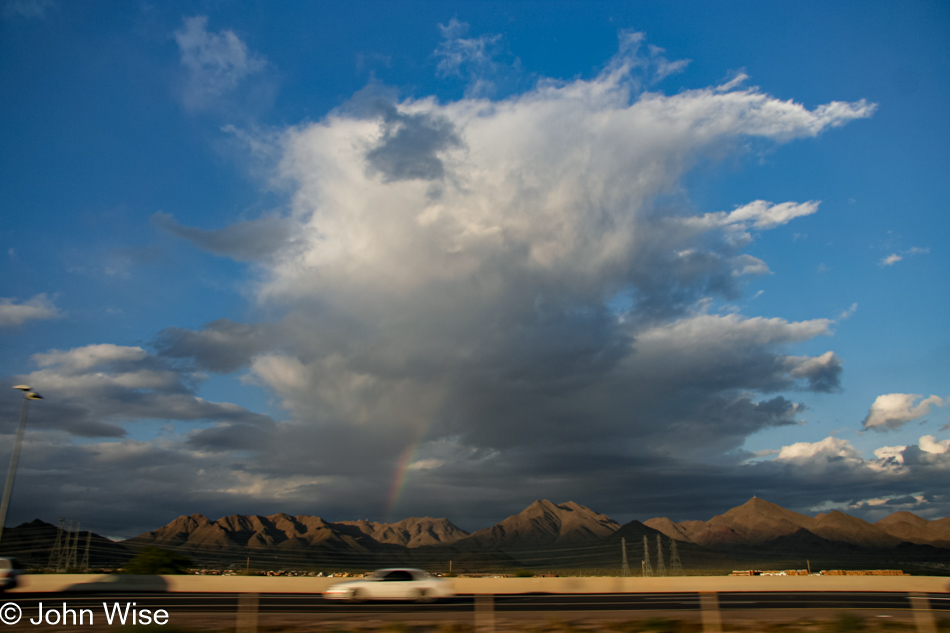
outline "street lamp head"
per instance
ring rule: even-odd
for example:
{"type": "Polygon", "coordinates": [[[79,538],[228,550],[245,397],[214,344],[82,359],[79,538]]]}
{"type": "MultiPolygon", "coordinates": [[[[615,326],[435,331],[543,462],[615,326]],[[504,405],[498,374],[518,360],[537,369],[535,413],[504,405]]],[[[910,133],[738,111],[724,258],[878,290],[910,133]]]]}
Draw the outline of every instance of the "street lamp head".
{"type": "Polygon", "coordinates": [[[17,385],[12,388],[27,392],[31,390],[31,387],[27,385],[17,385]]]}
{"type": "Polygon", "coordinates": [[[33,400],[42,400],[43,398],[42,396],[35,392],[29,392],[25,393],[25,398],[33,400]]]}

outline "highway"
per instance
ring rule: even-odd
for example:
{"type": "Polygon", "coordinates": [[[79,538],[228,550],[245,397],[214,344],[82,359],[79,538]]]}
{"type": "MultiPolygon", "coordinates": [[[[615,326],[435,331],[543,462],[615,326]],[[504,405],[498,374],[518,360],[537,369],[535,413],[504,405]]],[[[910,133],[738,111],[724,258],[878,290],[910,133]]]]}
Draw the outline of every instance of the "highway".
{"type": "Polygon", "coordinates": [[[75,610],[90,609],[97,629],[104,625],[103,605],[134,603],[132,610],[167,611],[169,622],[193,622],[202,618],[233,622],[235,618],[253,618],[254,624],[298,619],[306,622],[344,623],[388,621],[477,623],[490,615],[493,620],[517,620],[612,621],[662,617],[673,619],[699,619],[704,610],[718,609],[724,621],[743,616],[786,620],[806,616],[833,617],[843,611],[854,612],[865,618],[913,619],[915,608],[919,611],[924,597],[936,620],[950,619],[950,593],[923,594],[916,597],[900,592],[722,592],[714,594],[691,592],[666,593],[582,594],[522,594],[499,596],[462,595],[435,603],[377,602],[354,604],[323,599],[319,594],[153,593],[141,592],[75,593],[19,593],[0,596],[0,600],[16,603],[22,611],[22,621],[13,630],[23,628],[36,629],[27,621],[37,619],[41,602],[46,616],[58,618],[63,608],[75,610]]]}

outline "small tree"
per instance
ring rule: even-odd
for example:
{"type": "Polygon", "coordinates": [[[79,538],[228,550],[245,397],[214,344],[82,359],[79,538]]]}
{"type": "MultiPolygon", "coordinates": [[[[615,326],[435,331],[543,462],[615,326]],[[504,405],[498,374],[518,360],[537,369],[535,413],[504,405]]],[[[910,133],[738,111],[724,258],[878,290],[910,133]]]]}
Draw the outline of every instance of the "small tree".
{"type": "Polygon", "coordinates": [[[192,561],[182,554],[158,548],[150,547],[143,550],[127,563],[123,568],[123,573],[139,575],[173,575],[185,573],[192,565],[192,561]]]}

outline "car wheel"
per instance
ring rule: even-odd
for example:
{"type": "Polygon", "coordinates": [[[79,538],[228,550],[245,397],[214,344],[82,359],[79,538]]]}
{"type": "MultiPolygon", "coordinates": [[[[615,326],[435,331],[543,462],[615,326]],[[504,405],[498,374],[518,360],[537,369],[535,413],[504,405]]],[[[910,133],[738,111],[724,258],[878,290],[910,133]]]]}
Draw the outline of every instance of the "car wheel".
{"type": "Polygon", "coordinates": [[[419,603],[426,603],[433,602],[434,598],[429,590],[423,589],[419,589],[416,593],[415,601],[419,603]]]}
{"type": "Polygon", "coordinates": [[[353,589],[350,595],[350,602],[364,602],[365,598],[364,592],[359,589],[353,589]]]}

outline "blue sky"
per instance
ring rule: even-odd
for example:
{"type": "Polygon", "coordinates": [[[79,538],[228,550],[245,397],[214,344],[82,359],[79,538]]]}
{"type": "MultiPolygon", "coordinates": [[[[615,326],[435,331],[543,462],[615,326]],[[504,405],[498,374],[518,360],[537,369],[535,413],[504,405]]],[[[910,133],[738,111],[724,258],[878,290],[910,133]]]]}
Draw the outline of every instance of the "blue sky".
{"type": "MultiPolygon", "coordinates": [[[[872,520],[904,508],[929,518],[950,515],[950,352],[947,248],[950,11],[945,3],[389,2],[257,3],[253,2],[71,3],[52,0],[6,0],[0,4],[0,206],[5,220],[0,231],[0,371],[10,385],[27,382],[47,398],[33,406],[9,523],[66,516],[101,532],[131,536],[185,514],[311,513],[330,519],[447,516],[467,530],[483,527],[541,498],[576,501],[618,519],[706,519],[755,495],[803,512],[836,507],[872,520]]],[[[13,389],[0,401],[0,434],[12,441],[20,400],[13,389]]]]}

